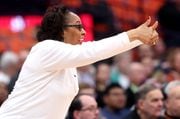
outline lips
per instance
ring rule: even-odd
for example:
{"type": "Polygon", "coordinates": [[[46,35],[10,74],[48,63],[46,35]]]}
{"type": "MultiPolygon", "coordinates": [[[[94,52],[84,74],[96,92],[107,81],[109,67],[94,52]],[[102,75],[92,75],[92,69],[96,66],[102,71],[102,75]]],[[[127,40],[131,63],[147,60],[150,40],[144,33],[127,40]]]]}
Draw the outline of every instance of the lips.
{"type": "Polygon", "coordinates": [[[81,37],[80,40],[81,44],[84,40],[84,37],[81,37]]]}

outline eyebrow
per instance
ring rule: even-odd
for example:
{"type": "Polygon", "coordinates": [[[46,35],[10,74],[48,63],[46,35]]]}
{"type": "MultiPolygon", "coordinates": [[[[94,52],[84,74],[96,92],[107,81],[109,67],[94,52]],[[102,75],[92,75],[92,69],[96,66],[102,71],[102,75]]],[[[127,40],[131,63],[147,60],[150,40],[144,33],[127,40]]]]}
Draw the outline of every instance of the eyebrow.
{"type": "Polygon", "coordinates": [[[76,21],[75,23],[80,23],[80,21],[76,21]]]}

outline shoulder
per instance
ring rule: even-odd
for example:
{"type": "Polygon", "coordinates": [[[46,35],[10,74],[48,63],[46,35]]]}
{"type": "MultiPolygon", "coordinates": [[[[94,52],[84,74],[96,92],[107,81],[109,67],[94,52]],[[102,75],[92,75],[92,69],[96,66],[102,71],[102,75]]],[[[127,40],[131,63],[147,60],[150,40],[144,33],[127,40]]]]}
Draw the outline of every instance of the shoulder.
{"type": "Polygon", "coordinates": [[[45,52],[48,51],[46,52],[52,51],[56,50],[54,51],[59,50],[65,48],[67,48],[71,45],[60,41],[50,40],[45,40],[40,42],[39,42],[35,45],[33,46],[31,50],[34,51],[39,51],[37,50],[45,52]]]}
{"type": "Polygon", "coordinates": [[[136,110],[134,110],[130,112],[122,119],[140,119],[139,115],[137,114],[136,110]]]}
{"type": "Polygon", "coordinates": [[[47,46],[48,47],[57,45],[61,45],[66,44],[64,42],[52,40],[46,40],[42,41],[36,44],[34,47],[42,47],[47,46]]]}

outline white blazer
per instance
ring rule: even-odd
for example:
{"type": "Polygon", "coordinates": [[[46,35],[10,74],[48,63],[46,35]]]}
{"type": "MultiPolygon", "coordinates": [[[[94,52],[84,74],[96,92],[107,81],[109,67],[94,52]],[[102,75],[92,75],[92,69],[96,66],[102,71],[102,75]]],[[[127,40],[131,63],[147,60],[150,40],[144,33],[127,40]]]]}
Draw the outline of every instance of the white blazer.
{"type": "Polygon", "coordinates": [[[78,79],[76,69],[78,67],[90,64],[103,59],[108,58],[128,50],[133,48],[143,43],[137,40],[130,42],[126,32],[124,32],[115,36],[103,39],[99,41],[90,42],[86,42],[80,45],[72,45],[57,41],[51,40],[46,40],[42,42],[37,43],[31,50],[23,66],[18,79],[16,83],[13,92],[9,96],[0,109],[0,119],[64,119],[70,105],[74,97],[78,92],[78,79]]]}

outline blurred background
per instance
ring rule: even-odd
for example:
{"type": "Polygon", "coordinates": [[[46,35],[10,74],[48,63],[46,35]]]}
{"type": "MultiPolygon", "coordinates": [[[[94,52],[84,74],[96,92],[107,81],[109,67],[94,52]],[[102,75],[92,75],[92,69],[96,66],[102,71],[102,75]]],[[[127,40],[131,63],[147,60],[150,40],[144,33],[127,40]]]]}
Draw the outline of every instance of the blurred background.
{"type": "Polygon", "coordinates": [[[121,85],[126,93],[125,107],[129,108],[134,104],[133,95],[138,89],[139,86],[145,83],[154,83],[161,87],[173,80],[180,80],[180,0],[1,0],[0,3],[0,85],[0,104],[6,99],[7,95],[12,90],[22,65],[30,49],[36,42],[36,34],[46,9],[50,6],[56,4],[64,4],[71,10],[79,15],[81,19],[87,34],[85,41],[99,40],[136,27],[145,21],[150,16],[152,17],[152,21],[158,20],[159,22],[158,32],[160,33],[160,39],[156,46],[150,47],[146,45],[141,46],[132,50],[111,58],[94,64],[78,68],[79,77],[80,91],[95,95],[99,107],[105,107],[104,101],[102,98],[103,92],[108,84],[113,82],[121,85]]]}

